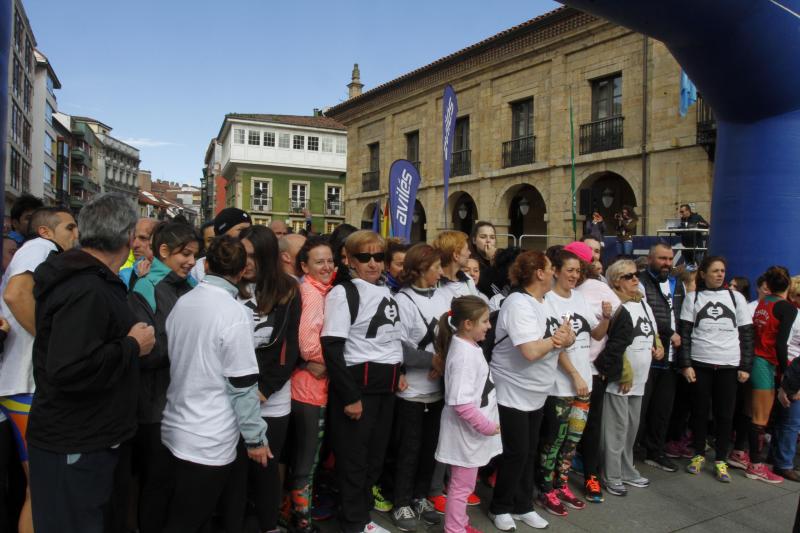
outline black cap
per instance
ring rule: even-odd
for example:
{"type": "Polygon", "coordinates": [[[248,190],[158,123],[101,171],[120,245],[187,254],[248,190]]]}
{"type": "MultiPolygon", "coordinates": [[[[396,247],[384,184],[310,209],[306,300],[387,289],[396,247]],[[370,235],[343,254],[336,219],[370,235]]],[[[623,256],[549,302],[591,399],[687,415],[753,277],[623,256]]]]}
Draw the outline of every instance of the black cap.
{"type": "Polygon", "coordinates": [[[222,235],[231,228],[241,223],[245,222],[252,225],[252,221],[248,213],[240,209],[232,207],[223,209],[214,220],[214,231],[215,235],[222,235]]]}

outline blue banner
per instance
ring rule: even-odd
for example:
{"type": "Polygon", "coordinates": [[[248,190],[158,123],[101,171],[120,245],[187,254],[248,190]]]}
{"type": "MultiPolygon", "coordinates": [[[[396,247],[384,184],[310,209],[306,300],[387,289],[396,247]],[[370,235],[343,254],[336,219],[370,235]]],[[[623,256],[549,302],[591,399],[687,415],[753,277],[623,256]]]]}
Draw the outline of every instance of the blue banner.
{"type": "Polygon", "coordinates": [[[390,220],[393,236],[401,238],[406,242],[410,240],[412,221],[418,188],[421,180],[418,172],[412,163],[406,160],[396,160],[391,164],[389,182],[389,192],[390,220]]]}
{"type": "Polygon", "coordinates": [[[445,229],[448,227],[448,222],[447,209],[449,190],[449,180],[451,169],[451,164],[453,149],[453,145],[455,134],[455,127],[458,110],[457,99],[455,92],[449,84],[445,86],[443,100],[443,164],[444,208],[443,212],[444,216],[443,220],[445,229]]]}

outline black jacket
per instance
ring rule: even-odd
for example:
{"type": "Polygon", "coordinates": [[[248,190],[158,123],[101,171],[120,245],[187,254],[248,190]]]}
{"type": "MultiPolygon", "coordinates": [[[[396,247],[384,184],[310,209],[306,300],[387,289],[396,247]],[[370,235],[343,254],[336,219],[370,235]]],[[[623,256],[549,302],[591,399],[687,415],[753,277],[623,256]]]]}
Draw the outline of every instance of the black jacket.
{"type": "Polygon", "coordinates": [[[33,346],[33,370],[36,390],[31,409],[27,434],[28,443],[43,449],[62,454],[88,452],[108,448],[130,439],[136,431],[136,411],[139,375],[139,345],[128,333],[136,320],[127,304],[127,288],[117,275],[88,253],[78,250],[71,250],[51,256],[37,268],[34,274],[35,320],[37,334],[33,346]]]}
{"type": "Polygon", "coordinates": [[[300,293],[297,289],[293,298],[287,304],[277,305],[272,311],[273,333],[267,346],[255,346],[256,357],[259,369],[258,387],[260,391],[267,399],[282,388],[290,378],[299,361],[299,325],[302,307],[300,293]]]}
{"type": "MultiPolygon", "coordinates": [[[[648,269],[641,275],[640,280],[645,290],[645,297],[653,312],[662,345],[667,356],[671,343],[670,341],[672,336],[676,331],[680,318],[680,313],[685,295],[685,291],[683,285],[679,280],[675,280],[675,289],[673,297],[673,303],[672,308],[661,290],[659,282],[648,269]],[[674,317],[675,331],[672,327],[672,323],[670,317],[671,312],[674,317]]],[[[666,356],[663,361],[665,365],[668,359],[666,356]]],[[[659,362],[653,361],[654,366],[659,362]]]]}
{"type": "Polygon", "coordinates": [[[595,361],[595,366],[602,377],[608,382],[618,381],[622,376],[624,364],[624,353],[634,340],[633,323],[630,312],[621,304],[610,321],[608,332],[608,339],[604,348],[595,361]]]}
{"type": "Polygon", "coordinates": [[[135,285],[128,297],[130,306],[137,322],[143,322],[155,327],[156,342],[151,352],[139,359],[141,373],[140,378],[138,406],[138,422],[143,424],[160,423],[166,402],[166,394],[170,380],[168,344],[166,333],[166,320],[179,297],[185,294],[194,287],[194,281],[187,278],[182,278],[157,259],[154,259],[150,270],[146,276],[137,280],[135,285]]]}

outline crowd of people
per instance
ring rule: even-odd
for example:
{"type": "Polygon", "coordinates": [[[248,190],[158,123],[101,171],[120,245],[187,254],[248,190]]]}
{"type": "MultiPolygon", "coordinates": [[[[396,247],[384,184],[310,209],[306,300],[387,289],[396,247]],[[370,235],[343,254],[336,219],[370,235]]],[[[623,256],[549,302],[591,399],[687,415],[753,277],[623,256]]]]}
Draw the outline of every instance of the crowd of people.
{"type": "MultiPolygon", "coordinates": [[[[492,488],[488,517],[500,531],[549,525],[537,509],[558,517],[650,485],[634,458],[666,472],[712,473],[719,482],[732,483],[730,467],[743,469],[745,477],[769,483],[800,482],[794,463],[800,422],[800,277],[771,265],[755,283],[759,295],[752,299],[747,278],[731,277],[724,257],[706,255],[698,265],[675,266],[671,245],[657,242],[643,260],[634,261],[625,239],[616,261],[601,263],[602,216],[589,221],[583,239],[542,251],[498,247],[494,225],[477,221],[471,234],[443,230],[433,242],[410,245],[343,224],[330,235],[293,234],[280,222],[258,227],[242,209],[226,208],[199,232],[183,222],[139,219],[124,197],[107,193],[86,204],[77,220],[65,209],[26,204],[11,211],[22,242],[5,267],[1,289],[0,437],[0,522],[21,532],[200,532],[212,527],[232,533],[244,530],[314,532],[318,521],[335,517],[344,533],[387,531],[372,519],[372,510],[387,512],[396,529],[409,532],[438,524],[448,533],[475,532],[466,509],[481,502],[474,489],[479,478],[492,488]]],[[[632,209],[619,218],[627,237],[636,232],[632,209]]]]}

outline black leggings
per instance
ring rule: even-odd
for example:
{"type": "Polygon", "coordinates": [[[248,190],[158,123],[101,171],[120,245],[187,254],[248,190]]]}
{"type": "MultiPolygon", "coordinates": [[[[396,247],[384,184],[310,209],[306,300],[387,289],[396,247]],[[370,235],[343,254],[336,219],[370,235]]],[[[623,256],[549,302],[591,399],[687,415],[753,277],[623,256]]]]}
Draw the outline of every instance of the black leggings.
{"type": "Polygon", "coordinates": [[[497,478],[490,509],[494,515],[507,513],[524,514],[533,510],[533,501],[535,477],[535,468],[537,463],[539,435],[543,417],[544,407],[534,411],[523,411],[500,405],[498,408],[503,450],[498,463],[497,478]]]}
{"type": "Polygon", "coordinates": [[[232,473],[235,463],[222,466],[211,466],[188,462],[172,456],[173,466],[175,489],[168,513],[167,523],[164,529],[164,533],[197,533],[209,522],[213,514],[232,473]]]}
{"type": "Polygon", "coordinates": [[[583,461],[584,471],[584,475],[587,480],[593,475],[599,478],[599,466],[601,458],[602,417],[604,398],[606,387],[606,382],[602,380],[598,375],[593,376],[592,391],[590,397],[590,407],[587,422],[579,446],[583,461]]]}
{"type": "Polygon", "coordinates": [[[255,505],[260,531],[270,531],[276,529],[281,504],[282,490],[279,468],[279,461],[286,437],[290,416],[286,415],[281,417],[268,417],[263,419],[267,422],[267,438],[269,447],[274,459],[269,459],[266,468],[250,460],[249,474],[253,482],[255,491],[255,505]]]}
{"type": "Polygon", "coordinates": [[[713,409],[716,461],[726,461],[729,450],[733,415],[736,398],[738,369],[733,367],[716,367],[695,365],[695,371],[696,381],[690,385],[692,406],[690,422],[693,434],[695,454],[704,455],[708,426],[709,409],[713,409]]]}
{"type": "Polygon", "coordinates": [[[160,533],[164,526],[173,489],[173,480],[172,469],[173,463],[171,454],[161,441],[161,426],[159,422],[154,424],[140,424],[134,441],[134,462],[139,481],[138,518],[139,532],[144,533],[160,533]]]}
{"type": "Polygon", "coordinates": [[[397,508],[411,505],[412,499],[420,499],[427,496],[435,466],[434,456],[438,442],[441,413],[444,405],[443,400],[431,403],[414,402],[398,398],[397,403],[395,427],[398,447],[397,452],[394,492],[394,504],[397,508]]]}

